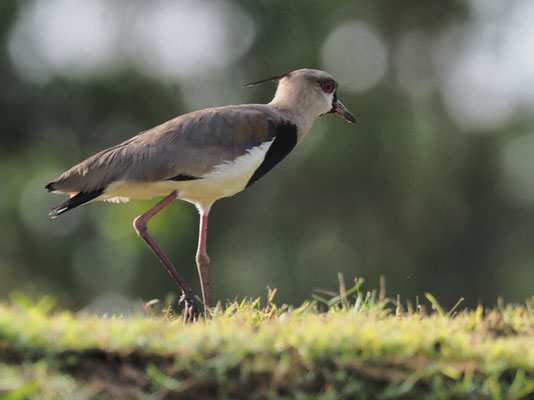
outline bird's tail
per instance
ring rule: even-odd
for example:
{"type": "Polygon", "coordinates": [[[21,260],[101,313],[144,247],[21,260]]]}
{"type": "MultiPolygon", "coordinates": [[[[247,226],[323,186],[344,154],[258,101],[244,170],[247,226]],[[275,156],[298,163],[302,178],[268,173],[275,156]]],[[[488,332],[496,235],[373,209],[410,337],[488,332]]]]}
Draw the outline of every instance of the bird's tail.
{"type": "MultiPolygon", "coordinates": [[[[88,202],[98,197],[104,193],[104,189],[98,189],[90,192],[80,192],[76,194],[64,202],[53,208],[49,211],[49,215],[54,218],[70,210],[88,202]]],[[[52,182],[44,187],[49,191],[54,191],[54,183],[52,182]]]]}

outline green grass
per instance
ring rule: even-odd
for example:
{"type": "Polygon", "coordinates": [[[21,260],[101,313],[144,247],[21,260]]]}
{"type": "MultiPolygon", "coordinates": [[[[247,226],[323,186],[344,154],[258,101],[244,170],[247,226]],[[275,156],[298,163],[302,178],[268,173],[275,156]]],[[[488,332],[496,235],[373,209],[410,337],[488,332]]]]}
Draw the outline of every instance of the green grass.
{"type": "Polygon", "coordinates": [[[405,399],[519,399],[534,394],[534,312],[530,300],[523,305],[500,305],[492,310],[480,308],[445,312],[429,294],[422,305],[403,304],[386,298],[383,292],[362,292],[360,279],[349,291],[341,285],[340,295],[326,294],[328,299],[318,297],[297,308],[275,305],[271,290],[266,301],[248,300],[231,302],[216,309],[212,320],[185,325],[180,318],[171,319],[169,313],[147,307],[128,317],[113,316],[104,318],[53,310],[54,302],[47,296],[36,304],[19,294],[14,294],[10,302],[0,304],[0,399],[169,398],[233,399],[238,398],[405,399]]]}

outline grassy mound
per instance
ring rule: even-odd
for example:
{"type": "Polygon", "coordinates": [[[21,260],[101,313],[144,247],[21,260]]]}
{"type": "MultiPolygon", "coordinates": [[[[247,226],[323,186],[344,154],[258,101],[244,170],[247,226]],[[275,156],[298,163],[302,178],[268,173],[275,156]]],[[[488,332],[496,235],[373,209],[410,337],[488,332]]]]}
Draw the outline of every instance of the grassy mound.
{"type": "Polygon", "coordinates": [[[53,310],[53,301],[48,297],[35,304],[23,296],[13,295],[10,304],[0,304],[0,399],[104,398],[251,399],[283,398],[360,399],[490,399],[521,399],[534,392],[534,314],[531,301],[524,305],[503,305],[491,310],[477,309],[445,313],[429,294],[427,306],[408,304],[404,307],[381,294],[360,292],[361,279],[354,287],[328,300],[320,299],[305,303],[300,307],[276,306],[273,301],[274,291],[270,291],[266,304],[250,300],[229,303],[216,309],[212,320],[185,325],[180,319],[146,309],[128,317],[100,317],[53,310]]]}

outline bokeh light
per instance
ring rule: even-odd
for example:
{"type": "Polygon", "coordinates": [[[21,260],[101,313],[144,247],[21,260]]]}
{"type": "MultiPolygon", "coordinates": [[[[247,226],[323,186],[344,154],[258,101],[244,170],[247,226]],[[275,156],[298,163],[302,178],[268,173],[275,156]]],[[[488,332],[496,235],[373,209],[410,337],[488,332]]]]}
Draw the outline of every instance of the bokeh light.
{"type": "Polygon", "coordinates": [[[383,42],[369,25],[361,21],[347,21],[334,29],[327,37],[321,49],[321,63],[324,69],[335,75],[343,87],[355,92],[364,92],[374,87],[383,77],[387,68],[387,52],[383,42]]]}
{"type": "Polygon", "coordinates": [[[89,74],[95,75],[105,69],[127,67],[132,63],[145,74],[163,79],[174,80],[208,73],[226,66],[242,55],[252,44],[255,34],[255,28],[252,20],[238,4],[225,1],[210,1],[206,2],[158,0],[147,3],[106,2],[102,0],[78,3],[67,0],[31,1],[25,4],[9,38],[9,56],[22,78],[34,82],[44,82],[56,76],[81,78],[89,74]]]}
{"type": "Polygon", "coordinates": [[[23,78],[32,81],[45,81],[56,75],[76,77],[82,77],[86,74],[110,66],[115,50],[118,31],[114,16],[104,0],[99,0],[79,3],[66,0],[51,0],[46,2],[40,1],[27,2],[20,12],[20,16],[15,24],[8,43],[9,54],[12,61],[23,78]]]}
{"type": "Polygon", "coordinates": [[[452,118],[463,128],[470,132],[490,131],[503,125],[526,104],[531,110],[534,105],[534,31],[534,3],[519,1],[503,2],[472,0],[470,4],[474,18],[464,25],[451,27],[442,37],[437,45],[436,59],[443,76],[442,89],[446,106],[452,118]]]}

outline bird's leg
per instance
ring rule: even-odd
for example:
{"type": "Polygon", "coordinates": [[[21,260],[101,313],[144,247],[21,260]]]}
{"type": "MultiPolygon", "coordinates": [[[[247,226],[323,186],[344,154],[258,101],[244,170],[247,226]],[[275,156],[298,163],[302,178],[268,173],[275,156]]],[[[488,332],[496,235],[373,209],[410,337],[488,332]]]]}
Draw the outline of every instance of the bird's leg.
{"type": "Polygon", "coordinates": [[[198,247],[196,255],[196,261],[201,283],[202,293],[206,316],[209,317],[210,297],[210,293],[208,275],[208,269],[210,264],[210,260],[207,254],[206,249],[207,230],[208,216],[208,212],[201,210],[200,213],[200,221],[199,234],[198,247]]]}
{"type": "Polygon", "coordinates": [[[134,219],[133,225],[138,235],[146,242],[163,264],[171,275],[176,281],[182,290],[183,294],[180,300],[185,302],[185,317],[186,321],[190,321],[196,319],[199,313],[195,303],[196,297],[192,291],[172,264],[168,257],[164,253],[148,233],[147,226],[147,222],[155,215],[174,200],[176,199],[178,194],[176,190],[169,195],[146,212],[134,219]]]}

